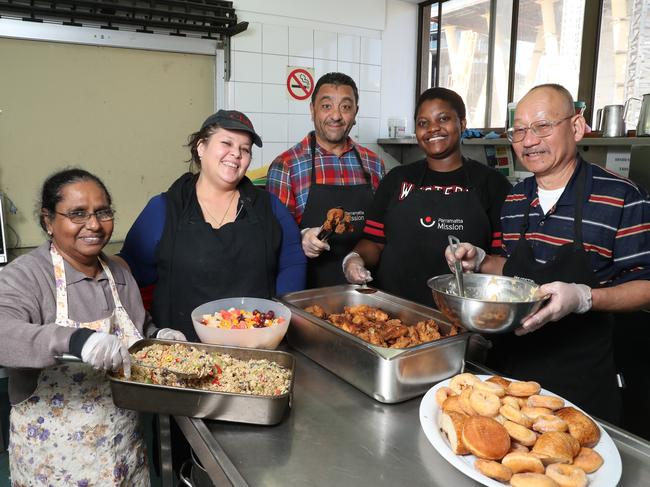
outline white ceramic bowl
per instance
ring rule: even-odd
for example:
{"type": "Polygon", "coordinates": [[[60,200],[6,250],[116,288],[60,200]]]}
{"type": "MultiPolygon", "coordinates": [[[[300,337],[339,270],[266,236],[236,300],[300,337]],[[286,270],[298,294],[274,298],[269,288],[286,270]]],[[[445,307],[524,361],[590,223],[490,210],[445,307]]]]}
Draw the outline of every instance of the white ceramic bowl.
{"type": "Polygon", "coordinates": [[[191,316],[195,330],[200,339],[204,343],[252,348],[275,349],[286,333],[291,319],[291,312],[286,306],[275,301],[260,298],[244,297],[229,298],[212,301],[199,306],[192,311],[191,316]],[[237,308],[252,312],[256,309],[265,313],[272,310],[277,318],[284,317],[284,323],[264,328],[236,329],[225,329],[209,327],[200,322],[203,315],[210,314],[230,308],[237,308]]]}

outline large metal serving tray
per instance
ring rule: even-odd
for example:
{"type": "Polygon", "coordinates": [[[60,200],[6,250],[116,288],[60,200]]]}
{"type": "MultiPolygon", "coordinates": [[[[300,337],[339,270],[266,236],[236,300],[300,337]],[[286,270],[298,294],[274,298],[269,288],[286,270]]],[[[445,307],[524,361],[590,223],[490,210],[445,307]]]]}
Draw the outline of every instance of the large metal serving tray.
{"type": "MultiPolygon", "coordinates": [[[[240,360],[267,359],[291,370],[291,381],[288,393],[278,396],[259,396],[243,394],[216,392],[135,382],[110,376],[111,387],[115,404],[122,408],[148,412],[265,425],[272,425],[280,422],[291,405],[294,380],[294,357],[289,353],[277,351],[221,346],[197,343],[187,343],[198,349],[213,353],[227,354],[240,360]]],[[[178,343],[169,340],[145,339],[137,342],[130,347],[129,352],[134,353],[145,347],[156,343],[169,344],[178,343]]]]}
{"type": "Polygon", "coordinates": [[[433,384],[460,372],[462,368],[468,339],[472,334],[464,331],[457,335],[405,349],[392,349],[375,346],[337,327],[306,312],[304,308],[318,304],[328,313],[341,313],[344,307],[363,304],[381,308],[391,316],[413,325],[422,320],[436,319],[442,332],[448,332],[451,326],[438,311],[380,291],[373,294],[363,294],[356,291],[356,286],[342,285],[285,294],[279,299],[292,310],[292,317],[286,340],[292,347],[378,401],[385,403],[400,402],[424,394],[433,384]]]}

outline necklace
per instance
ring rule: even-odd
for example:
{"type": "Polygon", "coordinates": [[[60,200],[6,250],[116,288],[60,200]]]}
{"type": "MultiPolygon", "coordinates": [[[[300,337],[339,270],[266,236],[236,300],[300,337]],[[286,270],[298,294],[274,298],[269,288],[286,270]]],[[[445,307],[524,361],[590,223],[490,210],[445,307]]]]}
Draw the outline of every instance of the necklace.
{"type": "MultiPolygon", "coordinates": [[[[230,199],[227,207],[222,217],[219,221],[216,227],[216,228],[220,228],[223,224],[226,217],[229,211],[236,194],[237,194],[237,191],[233,191],[233,193],[230,199]]],[[[217,220],[211,213],[208,208],[208,205],[204,202],[203,207],[214,222],[217,222],[217,220]]]]}

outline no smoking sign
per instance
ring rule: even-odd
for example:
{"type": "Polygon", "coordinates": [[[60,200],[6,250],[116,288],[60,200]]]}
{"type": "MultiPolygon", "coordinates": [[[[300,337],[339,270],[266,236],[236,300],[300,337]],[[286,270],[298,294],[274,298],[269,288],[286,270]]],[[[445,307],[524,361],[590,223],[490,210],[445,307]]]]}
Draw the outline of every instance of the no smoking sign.
{"type": "Polygon", "coordinates": [[[288,93],[291,98],[300,101],[308,99],[312,94],[314,87],[314,70],[310,68],[298,67],[293,67],[289,66],[287,69],[287,77],[286,84],[288,93]]]}

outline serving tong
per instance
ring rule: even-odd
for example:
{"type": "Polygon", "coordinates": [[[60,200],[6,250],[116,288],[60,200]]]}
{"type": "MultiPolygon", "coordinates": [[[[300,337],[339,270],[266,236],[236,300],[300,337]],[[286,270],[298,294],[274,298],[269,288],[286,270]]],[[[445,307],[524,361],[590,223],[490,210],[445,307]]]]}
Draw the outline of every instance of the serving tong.
{"type": "MultiPolygon", "coordinates": [[[[457,286],[458,294],[461,297],[465,297],[465,293],[464,286],[462,265],[459,260],[455,260],[454,264],[455,270],[455,274],[457,286]]],[[[457,248],[460,243],[459,239],[453,235],[449,235],[448,240],[451,250],[455,254],[457,248]]]]}

